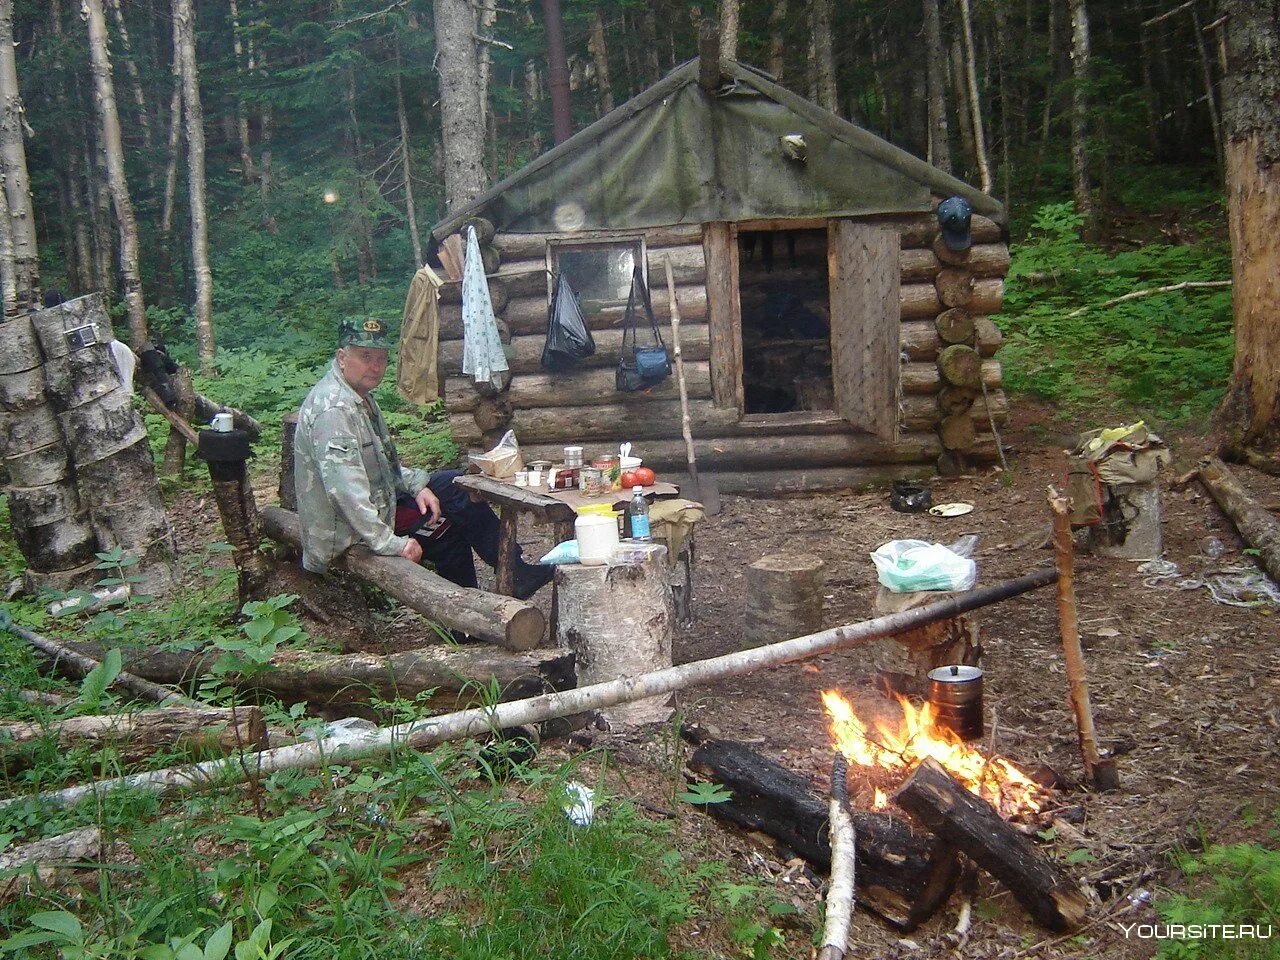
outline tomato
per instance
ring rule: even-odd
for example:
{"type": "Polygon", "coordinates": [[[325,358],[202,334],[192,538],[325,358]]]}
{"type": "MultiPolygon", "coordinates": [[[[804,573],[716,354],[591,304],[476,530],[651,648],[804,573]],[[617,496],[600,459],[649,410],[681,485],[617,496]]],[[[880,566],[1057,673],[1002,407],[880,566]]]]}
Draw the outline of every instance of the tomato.
{"type": "Polygon", "coordinates": [[[642,466],[630,472],[635,482],[631,485],[648,486],[653,485],[656,481],[656,473],[650,468],[642,466]]]}
{"type": "Polygon", "coordinates": [[[629,470],[622,472],[620,479],[621,486],[624,490],[628,490],[632,487],[638,485],[644,485],[635,479],[636,471],[629,470]]]}

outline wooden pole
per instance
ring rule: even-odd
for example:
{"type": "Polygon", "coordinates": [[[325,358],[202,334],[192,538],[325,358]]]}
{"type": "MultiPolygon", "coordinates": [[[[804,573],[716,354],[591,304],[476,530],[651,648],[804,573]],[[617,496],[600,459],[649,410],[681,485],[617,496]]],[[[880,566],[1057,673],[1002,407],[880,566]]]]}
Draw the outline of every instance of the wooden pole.
{"type": "Polygon", "coordinates": [[[669,257],[664,257],[664,266],[670,306],[674,358],[681,402],[681,422],[682,432],[686,447],[688,467],[694,488],[700,487],[690,421],[688,394],[680,342],[680,316],[676,296],[672,265],[669,257]]]}
{"type": "Polygon", "coordinates": [[[1100,754],[1089,695],[1083,654],[1080,642],[1074,584],[1072,532],[1070,522],[1070,500],[1050,485],[1047,492],[1049,505],[1053,515],[1053,535],[1058,576],[1057,589],[1060,629],[1072,708],[1075,715],[1080,747],[1087,777],[1097,789],[1106,790],[1118,788],[1119,782],[1113,761],[1103,759],[1100,754]]]}
{"type": "MultiPolygon", "coordinates": [[[[265,776],[279,770],[300,769],[382,755],[401,747],[421,750],[444,742],[628,703],[845,649],[942,620],[1049,585],[1059,576],[1053,569],[1043,569],[1017,579],[946,598],[918,608],[760,647],[647,673],[530,698],[461,711],[379,729],[356,741],[322,741],[291,745],[257,753],[251,758],[224,759],[136,774],[45,793],[36,798],[42,803],[62,806],[122,788],[165,794],[195,791],[265,776]]],[[[25,799],[15,798],[0,802],[0,809],[25,799]]]]}
{"type": "Polygon", "coordinates": [[[854,893],[856,885],[856,830],[849,808],[847,784],[847,761],[843,755],[837,754],[833,762],[831,781],[829,822],[830,826],[832,867],[826,899],[826,918],[822,947],[818,954],[818,960],[843,960],[848,946],[848,937],[854,905],[854,893]]]}

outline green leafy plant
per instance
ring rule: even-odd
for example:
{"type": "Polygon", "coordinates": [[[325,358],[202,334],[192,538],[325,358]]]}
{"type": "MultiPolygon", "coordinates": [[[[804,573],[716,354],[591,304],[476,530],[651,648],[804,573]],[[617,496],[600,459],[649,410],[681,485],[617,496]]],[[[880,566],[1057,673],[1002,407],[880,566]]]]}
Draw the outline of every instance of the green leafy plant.
{"type": "Polygon", "coordinates": [[[690,785],[688,789],[678,795],[677,799],[695,805],[712,805],[726,802],[732,798],[733,793],[721,785],[710,782],[698,782],[690,785]]]}

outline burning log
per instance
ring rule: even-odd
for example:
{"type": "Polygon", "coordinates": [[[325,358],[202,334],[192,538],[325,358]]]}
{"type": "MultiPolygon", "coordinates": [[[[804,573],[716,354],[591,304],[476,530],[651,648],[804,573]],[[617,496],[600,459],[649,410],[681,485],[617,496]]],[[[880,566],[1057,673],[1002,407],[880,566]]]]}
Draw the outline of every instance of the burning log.
{"type": "Polygon", "coordinates": [[[911,814],[943,841],[962,851],[1006,886],[1037,922],[1054,931],[1064,932],[1076,929],[1084,922],[1088,903],[1082,891],[1056,869],[1046,856],[1036,850],[1029,839],[1001,818],[992,806],[959,783],[936,761],[925,758],[890,799],[911,814]]]}
{"type": "MultiPolygon", "coordinates": [[[[0,740],[9,748],[27,745],[52,737],[64,749],[85,745],[95,748],[115,746],[125,762],[136,761],[162,750],[183,746],[221,755],[266,747],[266,729],[258,707],[233,708],[170,706],[131,713],[79,716],[47,724],[10,722],[0,723],[0,740]]],[[[6,765],[21,764],[21,750],[6,754],[6,765]]]]}
{"type": "MultiPolygon", "coordinates": [[[[829,837],[829,805],[814,794],[810,782],[735,741],[707,740],[698,747],[689,764],[691,770],[733,791],[731,800],[707,807],[711,814],[746,829],[761,832],[779,840],[820,870],[831,870],[833,857],[829,837]]],[[[913,930],[946,902],[960,873],[959,859],[950,847],[914,829],[903,819],[882,813],[854,810],[849,814],[857,836],[856,863],[856,900],[904,932],[913,930]]]]}

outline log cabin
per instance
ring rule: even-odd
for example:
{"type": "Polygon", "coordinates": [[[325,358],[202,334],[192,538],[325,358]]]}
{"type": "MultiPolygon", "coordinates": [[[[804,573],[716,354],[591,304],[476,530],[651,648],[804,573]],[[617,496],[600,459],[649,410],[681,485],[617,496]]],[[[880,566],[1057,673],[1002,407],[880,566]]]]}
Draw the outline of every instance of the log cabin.
{"type": "Polygon", "coordinates": [[[462,447],[482,448],[513,428],[527,457],[558,460],[566,443],[604,453],[626,440],[658,472],[684,467],[679,391],[674,376],[643,393],[620,393],[613,384],[633,267],[644,271],[657,321],[671,349],[665,262],[673,268],[694,437],[700,469],[714,472],[724,492],[767,494],[866,487],[898,477],[950,473],[997,457],[993,427],[1008,414],[997,351],[1002,337],[991,316],[1000,309],[1009,258],[1002,205],[990,196],[783,88],[759,70],[704,53],[462,207],[432,228],[438,242],[472,224],[481,243],[493,302],[512,371],[509,388],[478,390],[462,372],[461,285],[442,287],[439,372],[453,437],[462,447]],[[550,373],[539,366],[555,275],[569,278],[593,333],[597,351],[569,373],[550,373]],[[973,209],[971,249],[957,254],[942,244],[934,211],[941,198],[964,196],[973,209]]]}

